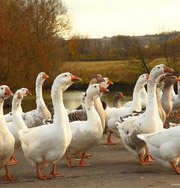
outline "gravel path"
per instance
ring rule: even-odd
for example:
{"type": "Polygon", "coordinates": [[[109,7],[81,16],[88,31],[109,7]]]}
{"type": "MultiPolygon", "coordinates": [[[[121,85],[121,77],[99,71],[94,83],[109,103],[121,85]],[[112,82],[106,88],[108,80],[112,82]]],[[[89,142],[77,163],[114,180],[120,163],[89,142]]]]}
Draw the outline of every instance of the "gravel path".
{"type": "MultiPolygon", "coordinates": [[[[103,138],[100,144],[93,148],[91,151],[94,155],[90,158],[86,160],[92,165],[87,167],[78,167],[68,168],[65,157],[60,160],[57,166],[57,171],[65,174],[65,177],[61,178],[55,178],[48,180],[41,180],[37,179],[35,174],[36,170],[28,164],[24,158],[22,151],[17,154],[17,158],[20,162],[16,165],[14,165],[9,168],[13,175],[19,179],[15,182],[0,182],[0,187],[5,188],[28,188],[32,187],[43,188],[51,188],[49,187],[57,188],[61,187],[62,188],[97,188],[105,187],[112,188],[120,187],[123,188],[127,188],[131,187],[136,188],[154,187],[159,188],[180,187],[180,177],[171,169],[167,169],[156,163],[150,166],[143,166],[139,165],[138,160],[131,155],[123,146],[120,140],[114,137],[112,139],[117,145],[107,146],[106,143],[106,135],[103,135],[103,138]]],[[[43,173],[46,174],[51,170],[49,166],[43,173]]],[[[2,176],[4,172],[4,169],[0,169],[0,175],[2,176]]],[[[73,161],[76,163],[79,161],[75,160],[73,161]]]]}

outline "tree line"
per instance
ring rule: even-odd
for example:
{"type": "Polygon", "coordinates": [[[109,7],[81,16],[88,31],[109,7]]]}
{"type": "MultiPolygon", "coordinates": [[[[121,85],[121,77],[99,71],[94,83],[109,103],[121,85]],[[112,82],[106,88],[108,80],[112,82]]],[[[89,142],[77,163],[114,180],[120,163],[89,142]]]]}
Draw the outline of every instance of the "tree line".
{"type": "MultiPolygon", "coordinates": [[[[90,39],[81,35],[75,36],[70,40],[68,42],[68,59],[71,61],[88,61],[117,60],[129,60],[133,64],[137,62],[138,59],[141,63],[141,66],[144,71],[149,72],[148,64],[157,58],[165,58],[168,65],[172,67],[177,70],[180,58],[180,33],[175,31],[172,32],[163,32],[155,35],[135,36],[126,36],[122,35],[114,36],[109,38],[105,37],[101,39],[90,39]]],[[[134,68],[134,66],[131,67],[134,68]]]]}
{"type": "Polygon", "coordinates": [[[0,77],[1,82],[6,83],[20,87],[24,84],[25,80],[28,80],[29,87],[34,86],[34,81],[36,76],[39,72],[48,70],[47,72],[52,78],[59,73],[61,64],[68,61],[87,61],[122,60],[126,60],[130,61],[132,66],[127,68],[134,68],[138,61],[142,70],[149,72],[149,68],[148,64],[156,58],[162,57],[166,59],[167,64],[176,70],[179,64],[180,50],[180,34],[177,32],[164,32],[154,35],[149,35],[140,37],[119,35],[111,37],[105,37],[101,39],[90,39],[89,37],[78,34],[74,35],[69,40],[65,39],[71,32],[72,25],[70,19],[67,8],[61,0],[0,0],[0,68],[1,72],[0,77]]]}

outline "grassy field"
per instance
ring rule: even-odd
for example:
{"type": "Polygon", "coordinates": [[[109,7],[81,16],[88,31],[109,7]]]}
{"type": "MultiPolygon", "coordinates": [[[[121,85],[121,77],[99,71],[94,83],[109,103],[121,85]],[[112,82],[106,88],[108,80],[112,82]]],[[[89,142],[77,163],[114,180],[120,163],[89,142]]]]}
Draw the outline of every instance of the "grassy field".
{"type": "MultiPolygon", "coordinates": [[[[88,84],[90,79],[96,74],[98,73],[103,75],[103,77],[107,77],[115,83],[112,87],[114,87],[114,89],[118,89],[117,86],[120,89],[124,87],[125,91],[131,84],[132,88],[138,78],[141,74],[145,73],[141,66],[141,65],[140,61],[136,60],[130,60],[132,61],[125,60],[123,61],[102,61],[70,62],[66,62],[59,65],[56,65],[52,70],[45,68],[42,71],[46,72],[50,77],[45,81],[44,86],[45,88],[49,88],[50,89],[52,84],[54,80],[57,75],[63,72],[70,72],[75,75],[79,76],[82,80],[82,81],[77,84],[73,84],[73,88],[70,89],[83,89],[86,85],[84,84],[88,84]]],[[[21,72],[20,71],[15,74],[11,75],[8,81],[2,84],[10,85],[8,86],[14,90],[15,90],[22,87],[26,87],[32,91],[34,90],[36,76],[30,77],[27,81],[27,79],[21,76],[21,72]]],[[[154,65],[161,64],[166,64],[166,63],[165,59],[161,58],[158,59],[156,59],[148,64],[149,69],[152,70],[151,69],[154,65]]],[[[179,73],[180,71],[180,63],[179,66],[175,66],[179,68],[179,73]]]]}
{"type": "MultiPolygon", "coordinates": [[[[67,71],[72,73],[82,78],[82,84],[88,83],[92,76],[98,73],[102,74],[104,76],[102,77],[107,77],[111,79],[113,82],[117,83],[134,84],[139,76],[141,74],[145,73],[143,70],[139,61],[129,61],[125,60],[127,61],[103,61],[83,62],[67,62],[62,65],[59,69],[59,72],[63,72],[67,71]]],[[[151,69],[154,65],[159,64],[164,64],[166,63],[165,59],[157,59],[147,65],[151,69]]]]}

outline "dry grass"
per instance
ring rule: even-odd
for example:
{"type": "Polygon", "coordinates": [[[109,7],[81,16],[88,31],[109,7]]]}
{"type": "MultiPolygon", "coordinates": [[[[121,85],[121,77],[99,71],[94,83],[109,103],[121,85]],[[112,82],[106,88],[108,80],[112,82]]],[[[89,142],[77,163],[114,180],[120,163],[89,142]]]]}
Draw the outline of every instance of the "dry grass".
{"type": "MultiPolygon", "coordinates": [[[[59,72],[63,72],[67,71],[72,73],[82,78],[82,83],[88,83],[91,77],[96,74],[99,73],[103,75],[104,77],[108,77],[114,82],[119,83],[117,82],[131,84],[135,83],[140,74],[143,74],[144,72],[139,61],[127,61],[123,60],[125,61],[103,61],[83,62],[67,62],[62,65],[59,69],[59,72]]],[[[166,63],[165,59],[160,58],[162,59],[156,59],[152,62],[147,65],[151,68],[150,69],[154,66],[158,64],[164,64],[166,63]]]]}
{"type": "Polygon", "coordinates": [[[61,66],[59,71],[62,72],[63,72],[67,71],[79,76],[82,80],[82,83],[88,83],[91,77],[96,74],[98,73],[103,75],[105,77],[109,77],[112,81],[117,82],[130,83],[134,83],[134,82],[138,77],[141,72],[138,72],[131,69],[128,69],[126,64],[128,64],[128,62],[126,61],[97,61],[93,62],[67,62],[62,66],[61,66]]]}

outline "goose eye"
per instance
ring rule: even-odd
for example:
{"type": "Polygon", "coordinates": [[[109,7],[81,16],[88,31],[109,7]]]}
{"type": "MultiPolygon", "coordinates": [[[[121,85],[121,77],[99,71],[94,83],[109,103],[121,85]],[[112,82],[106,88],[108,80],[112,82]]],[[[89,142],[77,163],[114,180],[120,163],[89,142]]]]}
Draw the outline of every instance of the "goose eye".
{"type": "Polygon", "coordinates": [[[96,86],[93,87],[96,88],[96,86]]]}
{"type": "Polygon", "coordinates": [[[67,75],[64,76],[67,77],[67,75]]]}
{"type": "Polygon", "coordinates": [[[160,69],[160,67],[157,68],[160,69]]]}
{"type": "Polygon", "coordinates": [[[3,90],[3,88],[0,89],[3,90]]]}

